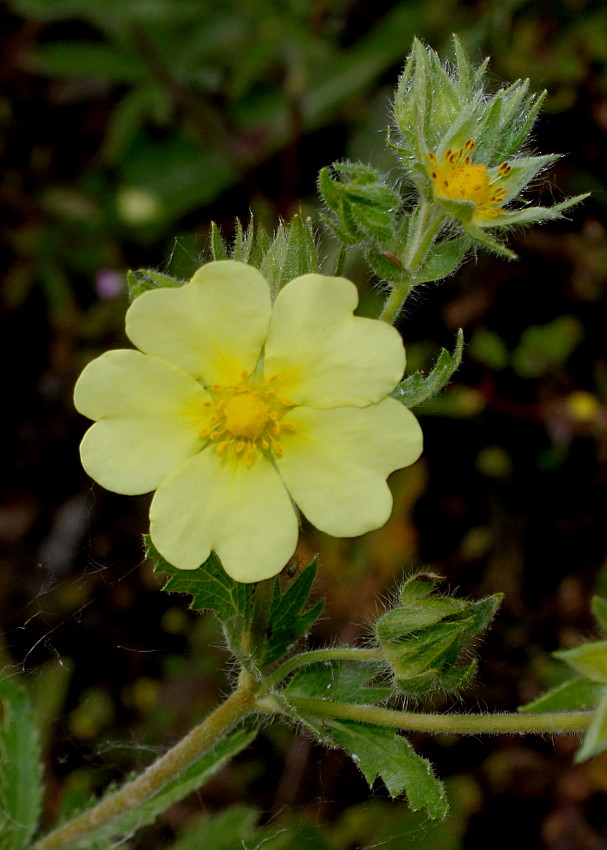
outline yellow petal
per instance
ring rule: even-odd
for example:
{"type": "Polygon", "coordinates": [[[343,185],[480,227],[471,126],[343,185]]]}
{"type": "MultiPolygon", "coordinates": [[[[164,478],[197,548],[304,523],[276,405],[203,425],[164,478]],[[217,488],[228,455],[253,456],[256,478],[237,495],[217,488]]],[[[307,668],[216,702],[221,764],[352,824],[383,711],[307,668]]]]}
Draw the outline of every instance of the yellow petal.
{"type": "Polygon", "coordinates": [[[218,261],[201,266],[188,284],[178,288],[165,288],[146,292],[137,298],[126,313],[126,332],[133,343],[144,352],[162,357],[209,384],[216,383],[230,385],[240,381],[242,371],[252,372],[257,364],[267,331],[271,307],[268,284],[258,270],[245,264],[232,261],[218,261]]]}
{"type": "Polygon", "coordinates": [[[193,378],[166,361],[131,350],[108,351],[85,368],[76,385],[74,396],[77,409],[90,418],[100,420],[86,433],[81,445],[82,463],[88,474],[109,490],[125,494],[139,494],[155,489],[168,474],[201,449],[203,442],[198,434],[209,415],[209,408],[204,405],[210,396],[193,378]]]}
{"type": "Polygon", "coordinates": [[[293,554],[297,543],[298,529],[296,514],[280,477],[267,459],[258,454],[252,466],[248,468],[242,459],[222,458],[211,446],[186,463],[163,483],[155,495],[150,510],[150,532],[154,544],[167,561],[181,569],[195,569],[205,561],[213,549],[217,553],[227,573],[238,582],[254,582],[273,576],[280,572],[293,554]]]}
{"type": "Polygon", "coordinates": [[[294,424],[296,429],[293,433],[285,432],[281,436],[284,452],[275,462],[293,499],[311,523],[324,532],[340,537],[356,536],[381,526],[388,520],[392,507],[392,499],[386,480],[388,473],[417,461],[422,449],[422,435],[420,427],[412,413],[395,399],[386,399],[378,404],[362,408],[340,408],[332,410],[318,410],[302,407],[294,409],[285,419],[294,424]]]}
{"type": "Polygon", "coordinates": [[[401,338],[393,327],[381,321],[353,316],[358,300],[358,294],[355,285],[346,279],[308,274],[289,282],[280,292],[275,303],[266,345],[264,366],[266,377],[276,374],[274,389],[299,404],[319,408],[346,406],[363,406],[377,402],[391,392],[403,376],[405,364],[405,353],[401,338]]]}

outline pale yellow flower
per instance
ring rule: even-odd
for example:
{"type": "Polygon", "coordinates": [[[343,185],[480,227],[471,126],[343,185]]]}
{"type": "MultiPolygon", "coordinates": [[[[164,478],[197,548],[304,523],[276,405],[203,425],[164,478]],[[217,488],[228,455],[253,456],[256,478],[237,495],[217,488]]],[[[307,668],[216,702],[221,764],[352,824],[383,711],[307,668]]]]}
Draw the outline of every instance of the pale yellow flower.
{"type": "Polygon", "coordinates": [[[357,536],[386,523],[393,503],[386,479],[391,472],[414,462],[421,452],[422,435],[415,417],[399,402],[388,396],[402,377],[406,356],[397,330],[382,322],[352,315],[358,300],[355,286],[346,279],[307,273],[284,286],[272,307],[268,284],[256,268],[229,260],[205,264],[184,287],[150,290],[137,298],[126,313],[126,332],[138,350],[111,350],[87,365],[75,388],[75,407],[95,422],[82,440],[81,457],[86,471],[107,489],[127,495],[156,490],[151,506],[151,537],[158,551],[176,568],[195,569],[215,550],[227,572],[237,581],[258,581],[279,573],[293,554],[298,536],[296,504],[315,527],[335,536],[357,536]]]}

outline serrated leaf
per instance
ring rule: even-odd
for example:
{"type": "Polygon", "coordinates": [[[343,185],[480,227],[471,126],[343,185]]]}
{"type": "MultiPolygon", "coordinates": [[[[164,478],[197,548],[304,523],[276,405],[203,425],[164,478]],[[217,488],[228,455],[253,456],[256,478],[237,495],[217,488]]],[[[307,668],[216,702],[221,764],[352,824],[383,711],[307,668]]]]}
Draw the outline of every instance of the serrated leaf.
{"type": "Polygon", "coordinates": [[[250,744],[257,734],[257,728],[249,724],[245,724],[220,741],[215,748],[206,753],[183,770],[180,775],[169,781],[162,790],[155,794],[141,805],[125,813],[106,825],[91,833],[85,838],[73,846],[73,850],[106,850],[112,841],[119,837],[131,836],[138,828],[151,823],[169,807],[200,787],[219,769],[250,744]]]}
{"type": "Polygon", "coordinates": [[[366,685],[377,673],[380,665],[366,662],[332,660],[312,664],[301,670],[292,678],[285,690],[287,697],[319,698],[325,700],[363,705],[370,705],[383,700],[391,695],[392,688],[366,685]]]}
{"type": "Polygon", "coordinates": [[[417,372],[405,379],[391,395],[409,408],[413,408],[440,392],[448,383],[460,364],[462,359],[464,339],[462,329],[459,329],[455,348],[452,355],[446,349],[442,349],[436,362],[430,373],[426,375],[421,372],[417,372]]]}
{"type": "Polygon", "coordinates": [[[605,692],[605,686],[602,684],[585,677],[578,677],[567,681],[531,702],[522,706],[518,710],[524,713],[536,713],[587,709],[596,706],[605,692]]]}
{"type": "Polygon", "coordinates": [[[471,244],[468,237],[459,237],[434,245],[431,250],[427,260],[421,269],[415,273],[415,284],[442,280],[455,272],[461,263],[471,244]]]}
{"type": "Polygon", "coordinates": [[[179,570],[167,562],[154,547],[149,537],[145,536],[147,556],[155,561],[154,572],[166,573],[169,577],[162,589],[168,592],[187,593],[193,597],[189,607],[193,610],[213,610],[221,620],[226,620],[235,615],[248,619],[251,603],[253,584],[237,582],[227,575],[215,553],[212,553],[205,563],[195,570],[179,570]]]}
{"type": "Polygon", "coordinates": [[[180,287],[186,282],[173,277],[151,269],[143,269],[135,271],[128,270],[127,275],[127,284],[129,299],[133,300],[144,292],[160,288],[173,287],[180,287]]]}
{"type": "Polygon", "coordinates": [[[591,757],[607,751],[607,695],[605,695],[595,710],[589,727],[583,740],[581,748],[576,754],[575,761],[579,763],[591,757]]]}
{"type": "Polygon", "coordinates": [[[29,701],[24,690],[11,678],[0,679],[1,720],[0,727],[0,850],[26,850],[36,830],[42,806],[43,791],[38,730],[29,701]]]}
{"type": "Polygon", "coordinates": [[[554,652],[553,656],[563,661],[579,673],[592,680],[607,685],[607,641],[597,641],[580,645],[576,648],[554,652]]]}
{"type": "Polygon", "coordinates": [[[348,751],[370,785],[380,776],[391,796],[395,797],[405,792],[412,810],[426,809],[430,818],[442,818],[447,814],[448,806],[444,787],[434,774],[429,762],[416,754],[409,742],[395,731],[347,721],[339,721],[331,719],[325,721],[339,744],[348,751]]]}
{"type": "Polygon", "coordinates": [[[269,626],[266,645],[261,663],[270,664],[282,657],[288,648],[307,633],[324,608],[324,599],[309,608],[305,608],[316,572],[316,560],[313,560],[284,592],[281,591],[279,577],[275,579],[270,615],[268,620],[269,626]]]}

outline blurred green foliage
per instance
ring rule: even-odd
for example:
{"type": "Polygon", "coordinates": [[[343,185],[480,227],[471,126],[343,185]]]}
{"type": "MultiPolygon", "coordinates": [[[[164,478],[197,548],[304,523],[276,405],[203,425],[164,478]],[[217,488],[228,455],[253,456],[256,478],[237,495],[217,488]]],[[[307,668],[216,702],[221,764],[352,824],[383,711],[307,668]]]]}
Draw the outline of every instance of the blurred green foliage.
{"type": "MultiPolygon", "coordinates": [[[[76,808],[108,781],[139,765],[213,707],[225,685],[225,656],[211,618],[197,618],[166,595],[141,561],[142,506],[96,491],[94,508],[75,450],[82,428],[71,411],[70,385],[85,361],[102,349],[123,345],[126,268],[156,268],[186,279],[201,260],[213,218],[230,243],[237,215],[246,226],[250,210],[269,231],[298,210],[314,215],[316,172],[336,159],[360,160],[385,169],[394,164],[383,138],[399,70],[415,34],[446,55],[454,30],[476,59],[491,53],[490,75],[500,82],[530,76],[532,90],[548,89],[547,116],[539,121],[533,150],[568,153],[555,167],[556,197],[593,189],[593,200],[564,224],[535,231],[517,244],[518,266],[484,258],[436,289],[424,291],[402,323],[411,371],[427,371],[461,326],[467,341],[462,367],[447,392],[420,406],[426,438],[426,461],[393,480],[396,513],[386,528],[359,541],[334,541],[308,533],[301,557],[321,551],[320,582],[329,599],[320,639],[346,640],[360,631],[403,568],[432,567],[473,598],[505,589],[504,613],[483,650],[484,663],[472,699],[504,711],[539,693],[546,650],[578,644],[590,629],[586,600],[604,556],[607,365],[605,350],[607,247],[604,135],[607,128],[607,8],[602,0],[315,0],[200,0],[7,0],[1,9],[4,47],[0,114],[6,272],[1,289],[8,405],[8,485],[0,506],[3,582],[0,598],[11,655],[24,669],[38,668],[33,690],[52,770],[50,810],[76,808]]],[[[428,827],[423,818],[379,796],[363,804],[355,770],[274,728],[263,745],[219,775],[204,793],[209,813],[241,799],[258,807],[233,817],[233,835],[254,847],[282,829],[266,846],[347,850],[375,846],[437,850],[484,847],[491,828],[495,850],[564,846],[593,850],[607,832],[594,801],[604,804],[606,763],[570,772],[567,747],[493,740],[464,750],[452,741],[421,743],[443,774],[469,771],[451,783],[454,819],[428,827]],[[512,807],[528,817],[523,833],[512,807]]],[[[195,847],[203,827],[198,796],[169,814],[161,827],[149,827],[136,847],[195,847]]],[[[346,272],[361,285],[362,306],[369,315],[380,300],[354,259],[346,272]]],[[[553,183],[543,183],[537,191],[552,196],[553,183]]]]}

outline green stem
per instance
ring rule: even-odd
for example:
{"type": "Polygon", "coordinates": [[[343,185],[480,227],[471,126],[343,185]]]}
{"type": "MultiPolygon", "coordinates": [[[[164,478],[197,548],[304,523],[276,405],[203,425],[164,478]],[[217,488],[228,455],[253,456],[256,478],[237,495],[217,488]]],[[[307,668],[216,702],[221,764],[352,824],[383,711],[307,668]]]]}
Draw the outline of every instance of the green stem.
{"type": "Polygon", "coordinates": [[[592,711],[579,711],[526,714],[424,714],[415,712],[397,711],[374,706],[356,705],[325,700],[299,697],[289,697],[289,702],[303,714],[347,720],[408,731],[459,734],[499,733],[503,734],[548,733],[572,733],[586,731],[592,719],[592,711]]]}
{"type": "Polygon", "coordinates": [[[334,648],[310,651],[292,657],[278,667],[268,678],[268,684],[272,686],[276,685],[298,667],[315,663],[336,660],[347,660],[367,662],[384,661],[385,657],[381,649],[359,649],[348,647],[350,648],[334,648]]]}
{"type": "Polygon", "coordinates": [[[61,850],[68,847],[90,832],[108,823],[128,811],[140,805],[160,790],[190,764],[210,749],[240,721],[255,710],[254,682],[248,673],[242,672],[236,690],[201,723],[139,776],[108,797],[104,798],[95,806],[52,832],[33,846],[31,850],[61,850]]]}
{"type": "Polygon", "coordinates": [[[383,321],[393,324],[398,317],[406,299],[415,283],[415,273],[425,258],[439,232],[444,216],[437,210],[436,206],[426,201],[421,201],[418,210],[415,230],[409,239],[403,264],[405,269],[409,272],[406,279],[394,285],[379,317],[383,321]]]}

